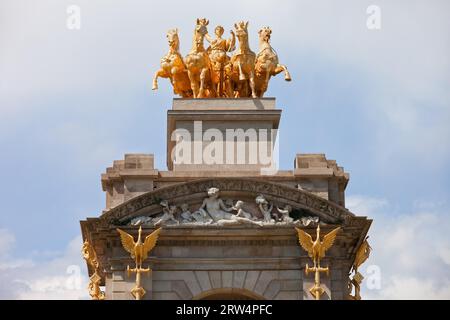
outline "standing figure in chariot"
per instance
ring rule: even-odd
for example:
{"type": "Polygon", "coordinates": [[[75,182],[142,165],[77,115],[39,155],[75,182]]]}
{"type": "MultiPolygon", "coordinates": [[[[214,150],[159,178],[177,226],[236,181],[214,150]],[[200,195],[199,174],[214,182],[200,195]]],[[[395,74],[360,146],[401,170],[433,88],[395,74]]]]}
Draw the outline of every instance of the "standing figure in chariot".
{"type": "Polygon", "coordinates": [[[211,62],[211,80],[213,85],[216,86],[216,90],[218,97],[233,97],[233,92],[225,71],[230,60],[230,56],[227,56],[227,52],[231,52],[235,50],[235,45],[236,39],[235,34],[231,29],[231,39],[226,39],[222,38],[225,29],[220,25],[215,28],[216,39],[214,39],[208,34],[205,35],[206,40],[210,43],[210,47],[207,49],[211,62]]]}

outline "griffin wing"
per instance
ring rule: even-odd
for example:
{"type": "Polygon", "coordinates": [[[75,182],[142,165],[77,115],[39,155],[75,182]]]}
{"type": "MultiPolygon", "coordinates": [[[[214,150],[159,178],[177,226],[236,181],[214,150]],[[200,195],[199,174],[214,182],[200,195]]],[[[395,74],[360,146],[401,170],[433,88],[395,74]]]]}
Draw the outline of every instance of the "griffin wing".
{"type": "Polygon", "coordinates": [[[368,258],[372,249],[369,244],[367,240],[368,237],[367,237],[357,250],[355,260],[353,265],[353,269],[358,269],[358,267],[362,265],[368,258]]]}
{"type": "Polygon", "coordinates": [[[312,258],[312,252],[313,242],[312,238],[309,234],[302,230],[298,228],[296,228],[298,235],[299,243],[302,248],[306,251],[307,251],[309,256],[312,258]]]}
{"type": "Polygon", "coordinates": [[[320,251],[320,258],[322,258],[325,256],[325,252],[332,246],[335,240],[337,234],[340,230],[340,227],[338,227],[336,228],[324,236],[323,240],[321,244],[320,251]]]}
{"type": "Polygon", "coordinates": [[[125,250],[130,253],[132,258],[136,257],[135,256],[135,244],[133,236],[118,228],[117,227],[117,231],[120,233],[121,241],[122,245],[125,250]]]}
{"type": "Polygon", "coordinates": [[[147,258],[148,254],[155,246],[158,239],[161,228],[158,228],[145,238],[143,249],[143,260],[145,260],[147,258]]]}

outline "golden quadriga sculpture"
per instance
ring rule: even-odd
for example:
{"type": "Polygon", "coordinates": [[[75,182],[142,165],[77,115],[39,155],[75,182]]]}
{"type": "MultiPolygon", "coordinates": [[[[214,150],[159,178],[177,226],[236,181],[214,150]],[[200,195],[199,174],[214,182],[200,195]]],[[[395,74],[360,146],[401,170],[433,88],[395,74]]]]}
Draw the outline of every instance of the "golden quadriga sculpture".
{"type": "Polygon", "coordinates": [[[185,98],[203,98],[226,97],[230,98],[249,97],[257,98],[263,96],[267,89],[271,77],[284,72],[286,81],[291,81],[291,77],[286,66],[279,64],[278,56],[270,44],[270,39],[272,31],[269,27],[262,28],[259,32],[259,51],[256,55],[250,48],[249,43],[248,22],[239,22],[234,25],[235,30],[231,32],[230,40],[222,38],[225,29],[221,26],[215,27],[215,39],[208,34],[207,26],[210,22],[206,19],[197,19],[193,35],[192,48],[188,54],[183,58],[179,50],[179,38],[177,29],[172,29],[167,32],[167,36],[169,47],[168,53],[161,59],[160,68],[155,74],[153,80],[153,90],[158,89],[158,77],[168,78],[172,84],[174,93],[185,98]],[[204,44],[205,39],[211,44],[205,49],[204,44]],[[236,37],[240,45],[235,52],[236,37]],[[226,54],[234,52],[231,57],[226,54]]]}
{"type": "Polygon", "coordinates": [[[315,281],[314,286],[310,288],[310,292],[316,300],[320,300],[321,295],[324,293],[324,289],[321,287],[320,278],[320,273],[325,272],[328,276],[329,272],[329,267],[321,267],[320,263],[321,259],[325,257],[325,252],[332,247],[335,240],[336,236],[340,229],[339,227],[331,231],[323,237],[323,241],[320,240],[320,225],[318,224],[316,231],[316,240],[313,241],[312,237],[304,231],[298,228],[296,228],[298,235],[299,243],[304,250],[308,252],[309,257],[313,260],[313,267],[309,267],[307,263],[305,269],[305,274],[307,275],[311,272],[315,272],[315,281]]]}

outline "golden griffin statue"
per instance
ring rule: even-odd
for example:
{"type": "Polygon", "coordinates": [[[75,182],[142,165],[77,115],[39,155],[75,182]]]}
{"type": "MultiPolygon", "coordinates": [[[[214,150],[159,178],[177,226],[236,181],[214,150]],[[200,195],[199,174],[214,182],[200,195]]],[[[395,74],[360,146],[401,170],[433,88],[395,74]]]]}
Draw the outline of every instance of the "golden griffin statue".
{"type": "Polygon", "coordinates": [[[313,260],[313,268],[309,267],[307,263],[305,269],[305,274],[307,275],[311,272],[315,272],[315,282],[314,286],[310,288],[310,293],[314,296],[316,300],[320,300],[321,295],[324,293],[324,289],[321,287],[320,280],[320,272],[324,272],[328,275],[329,271],[329,267],[320,267],[320,260],[325,257],[325,252],[331,248],[340,229],[340,227],[336,228],[328,233],[323,237],[323,241],[320,241],[320,225],[318,224],[316,232],[316,238],[314,241],[310,235],[304,231],[298,228],[296,228],[299,240],[299,243],[304,250],[308,252],[309,257],[313,260]]]}
{"type": "Polygon", "coordinates": [[[349,279],[349,299],[354,300],[361,300],[360,290],[360,286],[364,278],[361,273],[358,272],[358,268],[369,258],[372,248],[370,246],[368,242],[368,238],[367,236],[358,249],[356,255],[352,268],[351,272],[354,276],[349,279]],[[354,286],[354,295],[350,295],[353,289],[354,286]]]}
{"type": "Polygon", "coordinates": [[[90,266],[94,269],[94,273],[90,276],[89,281],[88,287],[89,293],[93,300],[104,300],[105,296],[104,292],[100,288],[101,277],[98,273],[99,264],[96,253],[94,249],[90,243],[86,240],[83,244],[82,249],[82,253],[83,257],[90,266]]]}
{"type": "Polygon", "coordinates": [[[269,27],[262,28],[259,32],[259,51],[257,55],[250,49],[249,42],[248,22],[241,21],[234,24],[235,31],[230,31],[231,37],[227,39],[222,38],[225,29],[220,25],[215,28],[215,39],[208,34],[209,20],[203,18],[196,20],[194,31],[191,51],[183,58],[179,50],[179,38],[177,29],[168,30],[167,37],[170,51],[161,59],[160,68],[153,77],[153,90],[158,89],[158,77],[168,78],[172,84],[174,93],[184,98],[211,98],[220,97],[231,98],[250,97],[255,98],[262,97],[266,91],[271,77],[284,72],[286,81],[292,81],[287,66],[279,64],[278,56],[269,43],[272,31],[269,27]],[[239,44],[238,50],[229,57],[226,53],[232,53],[236,46],[236,37],[239,44]],[[205,49],[204,44],[205,39],[211,45],[205,49]]]}
{"type": "Polygon", "coordinates": [[[150,268],[142,268],[143,261],[147,259],[149,252],[155,247],[161,228],[158,228],[145,238],[143,243],[141,238],[142,232],[142,227],[139,227],[138,234],[138,238],[135,243],[133,236],[120,229],[116,229],[119,232],[123,248],[130,253],[131,257],[135,260],[135,268],[130,268],[128,265],[127,268],[128,276],[131,273],[136,273],[136,285],[131,291],[136,300],[140,300],[144,296],[146,292],[141,284],[141,273],[147,273],[151,271],[150,268]]]}

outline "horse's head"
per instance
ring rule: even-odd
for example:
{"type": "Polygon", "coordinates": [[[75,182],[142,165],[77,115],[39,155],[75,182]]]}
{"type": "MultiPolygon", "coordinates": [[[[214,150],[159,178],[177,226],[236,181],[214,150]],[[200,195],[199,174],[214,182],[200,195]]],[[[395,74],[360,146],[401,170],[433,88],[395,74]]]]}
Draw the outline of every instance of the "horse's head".
{"type": "Polygon", "coordinates": [[[209,24],[209,20],[208,20],[205,18],[199,19],[201,18],[197,18],[195,30],[196,35],[200,35],[203,36],[207,34],[207,25],[209,24]]]}
{"type": "Polygon", "coordinates": [[[259,30],[258,35],[259,33],[259,39],[265,42],[269,42],[272,31],[269,27],[263,27],[263,28],[259,30]]]}
{"type": "Polygon", "coordinates": [[[236,36],[240,39],[248,38],[248,22],[241,21],[239,22],[234,24],[234,25],[236,32],[236,36]]]}
{"type": "Polygon", "coordinates": [[[169,29],[167,33],[167,38],[170,49],[171,48],[177,51],[179,50],[179,43],[178,30],[176,29],[169,29]]]}

